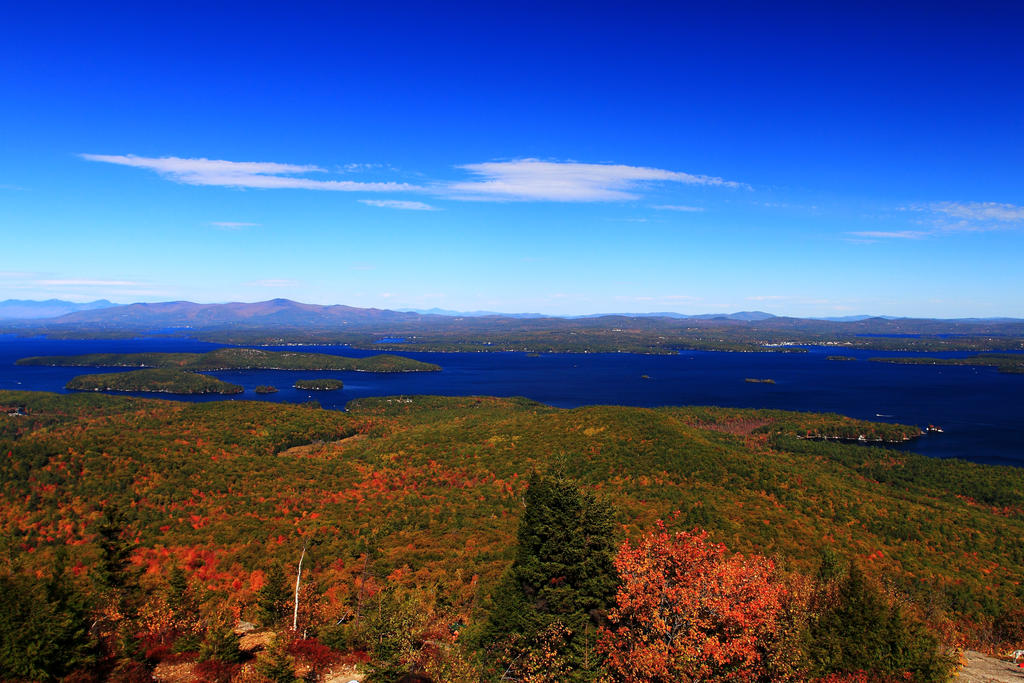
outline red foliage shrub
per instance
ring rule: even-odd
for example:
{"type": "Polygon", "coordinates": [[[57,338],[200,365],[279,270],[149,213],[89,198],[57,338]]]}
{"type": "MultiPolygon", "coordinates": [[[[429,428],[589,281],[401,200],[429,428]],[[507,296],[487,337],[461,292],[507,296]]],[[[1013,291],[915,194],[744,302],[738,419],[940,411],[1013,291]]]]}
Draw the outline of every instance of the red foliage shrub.
{"type": "Polygon", "coordinates": [[[308,663],[316,671],[321,671],[338,662],[342,655],[314,638],[307,639],[297,639],[288,644],[288,653],[300,661],[308,663]]]}
{"type": "Polygon", "coordinates": [[[150,683],[153,679],[150,669],[142,663],[133,661],[125,661],[118,664],[110,674],[107,680],[111,683],[150,683]]]}
{"type": "Polygon", "coordinates": [[[654,531],[643,536],[635,547],[626,541],[614,561],[622,582],[609,616],[610,628],[603,629],[599,647],[607,656],[606,664],[618,680],[650,683],[685,680],[734,681],[754,680],[759,676],[764,642],[771,636],[782,607],[784,588],[772,578],[774,567],[769,560],[755,556],[725,556],[725,546],[710,542],[705,531],[670,534],[660,521],[654,531]]]}
{"type": "Polygon", "coordinates": [[[146,660],[154,663],[158,663],[164,660],[173,653],[170,646],[162,644],[155,644],[146,648],[145,655],[146,660]]]}
{"type": "Polygon", "coordinates": [[[194,674],[196,683],[229,683],[235,675],[241,668],[241,664],[225,662],[211,659],[206,661],[200,662],[195,665],[194,674]]]}

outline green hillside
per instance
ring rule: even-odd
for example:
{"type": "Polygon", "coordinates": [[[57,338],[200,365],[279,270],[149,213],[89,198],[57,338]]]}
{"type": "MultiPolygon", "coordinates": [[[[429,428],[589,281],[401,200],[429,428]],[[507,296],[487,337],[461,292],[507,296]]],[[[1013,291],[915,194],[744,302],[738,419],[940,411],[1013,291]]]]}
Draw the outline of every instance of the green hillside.
{"type": "Polygon", "coordinates": [[[875,357],[868,359],[871,361],[897,364],[920,365],[955,366],[993,367],[1006,374],[1019,374],[1024,373],[1024,355],[1016,354],[985,353],[961,358],[907,357],[875,357]]]}
{"type": "Polygon", "coordinates": [[[1024,471],[812,439],[841,433],[895,441],[914,436],[917,428],[857,422],[841,416],[697,407],[649,409],[600,406],[561,411],[524,399],[393,397],[355,400],[344,413],[307,406],[250,402],[191,404],[87,395],[0,392],[0,408],[20,414],[0,417],[0,511],[0,553],[16,571],[48,571],[59,547],[68,550],[68,564],[82,581],[99,558],[95,528],[103,507],[122,510],[143,589],[158,594],[172,567],[181,567],[194,585],[204,587],[204,615],[223,609],[254,620],[259,588],[274,565],[293,571],[304,546],[307,589],[299,619],[325,640],[345,649],[337,630],[372,596],[413,590],[423,615],[447,614],[448,622],[474,625],[512,557],[527,479],[538,470],[569,478],[612,508],[619,538],[635,537],[662,518],[674,529],[703,528],[731,550],[770,556],[783,571],[813,575],[826,548],[854,562],[952,641],[991,639],[992,624],[1024,605],[1024,471]]]}

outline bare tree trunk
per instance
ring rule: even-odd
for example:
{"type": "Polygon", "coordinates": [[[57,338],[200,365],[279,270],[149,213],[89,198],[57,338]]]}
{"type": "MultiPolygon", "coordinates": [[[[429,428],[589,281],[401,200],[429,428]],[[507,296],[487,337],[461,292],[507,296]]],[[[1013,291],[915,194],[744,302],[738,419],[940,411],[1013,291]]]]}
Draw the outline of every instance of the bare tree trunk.
{"type": "Polygon", "coordinates": [[[299,595],[301,580],[302,566],[306,549],[306,545],[304,545],[298,565],[294,602],[293,623],[292,631],[297,631],[298,610],[299,604],[299,595]]]}

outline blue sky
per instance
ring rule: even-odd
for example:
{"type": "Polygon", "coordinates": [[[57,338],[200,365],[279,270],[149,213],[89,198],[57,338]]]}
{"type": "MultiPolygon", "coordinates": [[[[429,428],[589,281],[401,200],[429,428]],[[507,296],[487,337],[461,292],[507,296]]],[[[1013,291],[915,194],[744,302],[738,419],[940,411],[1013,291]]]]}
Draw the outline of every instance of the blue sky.
{"type": "Polygon", "coordinates": [[[24,4],[6,9],[0,37],[0,298],[229,301],[277,298],[361,306],[573,313],[671,311],[698,313],[757,309],[792,315],[1024,316],[1024,103],[1023,7],[1018,3],[493,3],[389,3],[386,10],[352,3],[168,3],[24,4]]]}

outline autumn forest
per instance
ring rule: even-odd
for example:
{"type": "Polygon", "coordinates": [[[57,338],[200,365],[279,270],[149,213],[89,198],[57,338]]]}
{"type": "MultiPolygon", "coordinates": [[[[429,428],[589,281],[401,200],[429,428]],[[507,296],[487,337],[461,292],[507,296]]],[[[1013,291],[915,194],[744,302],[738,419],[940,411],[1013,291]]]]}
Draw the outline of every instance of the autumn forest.
{"type": "Polygon", "coordinates": [[[357,400],[344,412],[297,405],[234,401],[196,404],[97,395],[2,392],[0,427],[3,562],[0,595],[9,618],[0,629],[0,670],[4,679],[145,680],[170,666],[186,666],[196,680],[320,680],[347,670],[373,681],[580,680],[947,680],[959,646],[994,649],[1021,636],[1024,564],[1024,472],[847,443],[862,435],[883,445],[917,436],[917,427],[862,422],[835,415],[699,407],[554,409],[525,399],[408,396],[357,400]]]}

